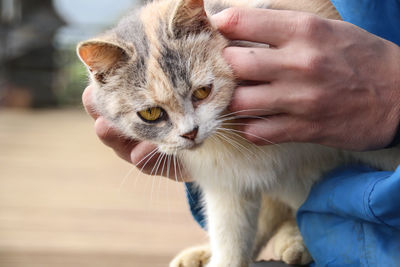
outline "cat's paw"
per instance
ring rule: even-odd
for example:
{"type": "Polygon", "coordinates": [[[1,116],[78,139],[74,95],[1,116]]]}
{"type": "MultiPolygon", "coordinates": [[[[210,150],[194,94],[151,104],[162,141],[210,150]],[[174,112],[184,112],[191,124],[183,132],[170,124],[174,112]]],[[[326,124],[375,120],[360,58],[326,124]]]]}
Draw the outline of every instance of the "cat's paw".
{"type": "Polygon", "coordinates": [[[312,260],[311,256],[308,251],[304,243],[298,228],[295,221],[288,221],[282,224],[272,239],[274,243],[273,242],[273,247],[274,253],[280,260],[288,264],[297,264],[304,265],[309,264],[312,260]]]}
{"type": "Polygon", "coordinates": [[[291,241],[281,248],[279,255],[280,255],[282,261],[288,264],[297,264],[304,265],[309,264],[312,260],[311,256],[308,251],[303,242],[295,240],[296,241],[291,241]]]}
{"type": "Polygon", "coordinates": [[[170,267],[204,267],[209,262],[211,255],[211,251],[209,245],[204,245],[206,246],[200,246],[187,249],[179,253],[171,262],[169,266],[170,267]]]}

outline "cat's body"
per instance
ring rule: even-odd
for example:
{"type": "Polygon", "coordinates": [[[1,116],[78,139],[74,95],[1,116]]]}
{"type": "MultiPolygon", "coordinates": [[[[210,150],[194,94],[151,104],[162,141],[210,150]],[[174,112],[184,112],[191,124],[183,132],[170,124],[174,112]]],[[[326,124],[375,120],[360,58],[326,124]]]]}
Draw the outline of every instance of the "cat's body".
{"type": "MultiPolygon", "coordinates": [[[[361,162],[381,169],[392,170],[400,163],[400,152],[396,149],[364,153],[352,153],[318,145],[289,143],[280,145],[258,146],[249,143],[225,120],[233,117],[226,113],[236,82],[231,70],[222,58],[221,52],[229,43],[209,23],[201,0],[164,0],[151,3],[140,11],[127,16],[117,27],[98,39],[83,43],[78,48],[79,55],[91,71],[94,101],[97,111],[109,120],[127,137],[156,143],[161,152],[177,155],[186,170],[203,191],[212,255],[210,260],[209,249],[202,247],[184,252],[172,262],[171,266],[191,267],[206,263],[211,267],[245,267],[272,235],[277,237],[275,251],[280,259],[290,263],[307,263],[310,259],[293,220],[293,213],[305,199],[312,185],[330,170],[343,164],[361,162]]],[[[271,7],[309,11],[330,18],[339,18],[329,0],[306,1],[282,0],[269,3],[271,7]]],[[[210,0],[205,3],[207,13],[212,14],[233,5],[266,7],[266,1],[234,1],[210,0]]]]}
{"type": "MultiPolygon", "coordinates": [[[[221,265],[227,260],[226,255],[239,255],[241,252],[244,259],[249,251],[239,251],[234,249],[240,249],[239,244],[253,248],[257,252],[266,242],[282,223],[294,221],[294,213],[305,200],[312,185],[330,170],[341,165],[352,163],[363,163],[380,169],[393,170],[399,163],[399,151],[391,150],[363,153],[353,153],[311,144],[292,143],[259,147],[250,145],[234,134],[232,143],[227,143],[215,140],[206,141],[204,145],[196,150],[182,152],[182,160],[204,193],[204,205],[206,206],[208,229],[210,236],[212,252],[224,250],[214,266],[243,266],[240,264],[221,265]],[[290,211],[283,209],[271,209],[271,205],[281,205],[273,200],[281,202],[290,207],[290,211]],[[256,226],[259,209],[264,213],[256,226]],[[252,243],[257,234],[260,241],[252,243]],[[259,229],[263,227],[267,229],[263,231],[259,229]],[[274,217],[278,221],[273,220],[270,216],[274,217]],[[258,232],[253,231],[258,228],[258,232]]],[[[291,263],[303,264],[310,260],[306,251],[287,252],[291,255],[285,256],[285,249],[290,249],[292,245],[297,247],[296,240],[298,232],[281,237],[291,244],[282,245],[287,247],[275,249],[281,260],[291,263]]],[[[229,136],[229,130],[224,133],[229,136]]]]}

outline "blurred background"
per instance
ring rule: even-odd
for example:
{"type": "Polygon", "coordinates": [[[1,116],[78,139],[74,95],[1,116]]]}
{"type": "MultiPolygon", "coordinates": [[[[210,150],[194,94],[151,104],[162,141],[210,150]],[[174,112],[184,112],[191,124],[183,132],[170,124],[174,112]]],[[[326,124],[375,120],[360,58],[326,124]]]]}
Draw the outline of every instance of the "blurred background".
{"type": "Polygon", "coordinates": [[[206,242],[206,236],[191,219],[186,203],[182,185],[159,178],[141,175],[130,165],[117,158],[112,151],[98,141],[93,130],[93,121],[85,113],[80,102],[82,92],[87,82],[86,71],[75,55],[75,47],[78,42],[93,36],[114,24],[127,10],[141,4],[139,0],[0,0],[0,267],[93,266],[167,266],[168,261],[180,250],[188,246],[206,242]]]}

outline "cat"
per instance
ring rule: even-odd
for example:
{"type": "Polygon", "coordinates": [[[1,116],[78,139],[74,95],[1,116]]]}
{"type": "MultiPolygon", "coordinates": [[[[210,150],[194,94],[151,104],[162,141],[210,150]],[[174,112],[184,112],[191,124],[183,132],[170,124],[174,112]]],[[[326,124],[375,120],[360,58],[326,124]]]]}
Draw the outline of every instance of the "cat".
{"type": "Polygon", "coordinates": [[[171,267],[207,266],[212,267],[247,267],[271,238],[275,240],[273,248],[279,259],[289,264],[308,264],[311,258],[302,240],[294,219],[295,212],[306,198],[311,186],[330,170],[345,163],[362,162],[380,169],[393,170],[399,163],[399,149],[360,153],[345,151],[314,144],[290,143],[277,145],[257,146],[248,142],[238,134],[231,122],[237,116],[226,112],[237,82],[231,68],[223,59],[221,53],[231,43],[210,24],[209,16],[231,6],[240,6],[299,10],[311,12],[329,18],[340,19],[329,0],[234,1],[210,0],[162,0],[152,2],[129,14],[113,29],[94,39],[80,43],[77,48],[78,55],[88,69],[93,90],[93,100],[97,112],[107,119],[128,138],[148,141],[156,144],[161,153],[175,155],[203,193],[210,245],[193,248],[183,251],[170,263],[171,267]]]}

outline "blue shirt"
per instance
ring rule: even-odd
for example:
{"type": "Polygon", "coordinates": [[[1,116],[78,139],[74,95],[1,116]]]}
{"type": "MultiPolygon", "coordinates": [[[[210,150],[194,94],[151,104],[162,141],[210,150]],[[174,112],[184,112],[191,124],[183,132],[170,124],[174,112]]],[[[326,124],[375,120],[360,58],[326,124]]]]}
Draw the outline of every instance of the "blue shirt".
{"type": "Polygon", "coordinates": [[[400,266],[400,168],[394,172],[378,171],[362,166],[354,166],[335,170],[322,181],[314,185],[307,200],[299,210],[297,216],[298,225],[300,229],[305,243],[317,266],[383,266],[388,267],[400,266]]]}
{"type": "MultiPolygon", "coordinates": [[[[376,171],[365,167],[349,167],[334,171],[312,189],[307,200],[299,210],[297,216],[298,224],[305,242],[317,266],[400,266],[400,169],[393,172],[376,171]]],[[[400,45],[400,0],[331,0],[343,19],[385,39],[400,45]]]]}
{"type": "Polygon", "coordinates": [[[330,0],[336,8],[343,19],[345,21],[349,22],[362,28],[369,32],[400,45],[400,0],[330,0]]]}

